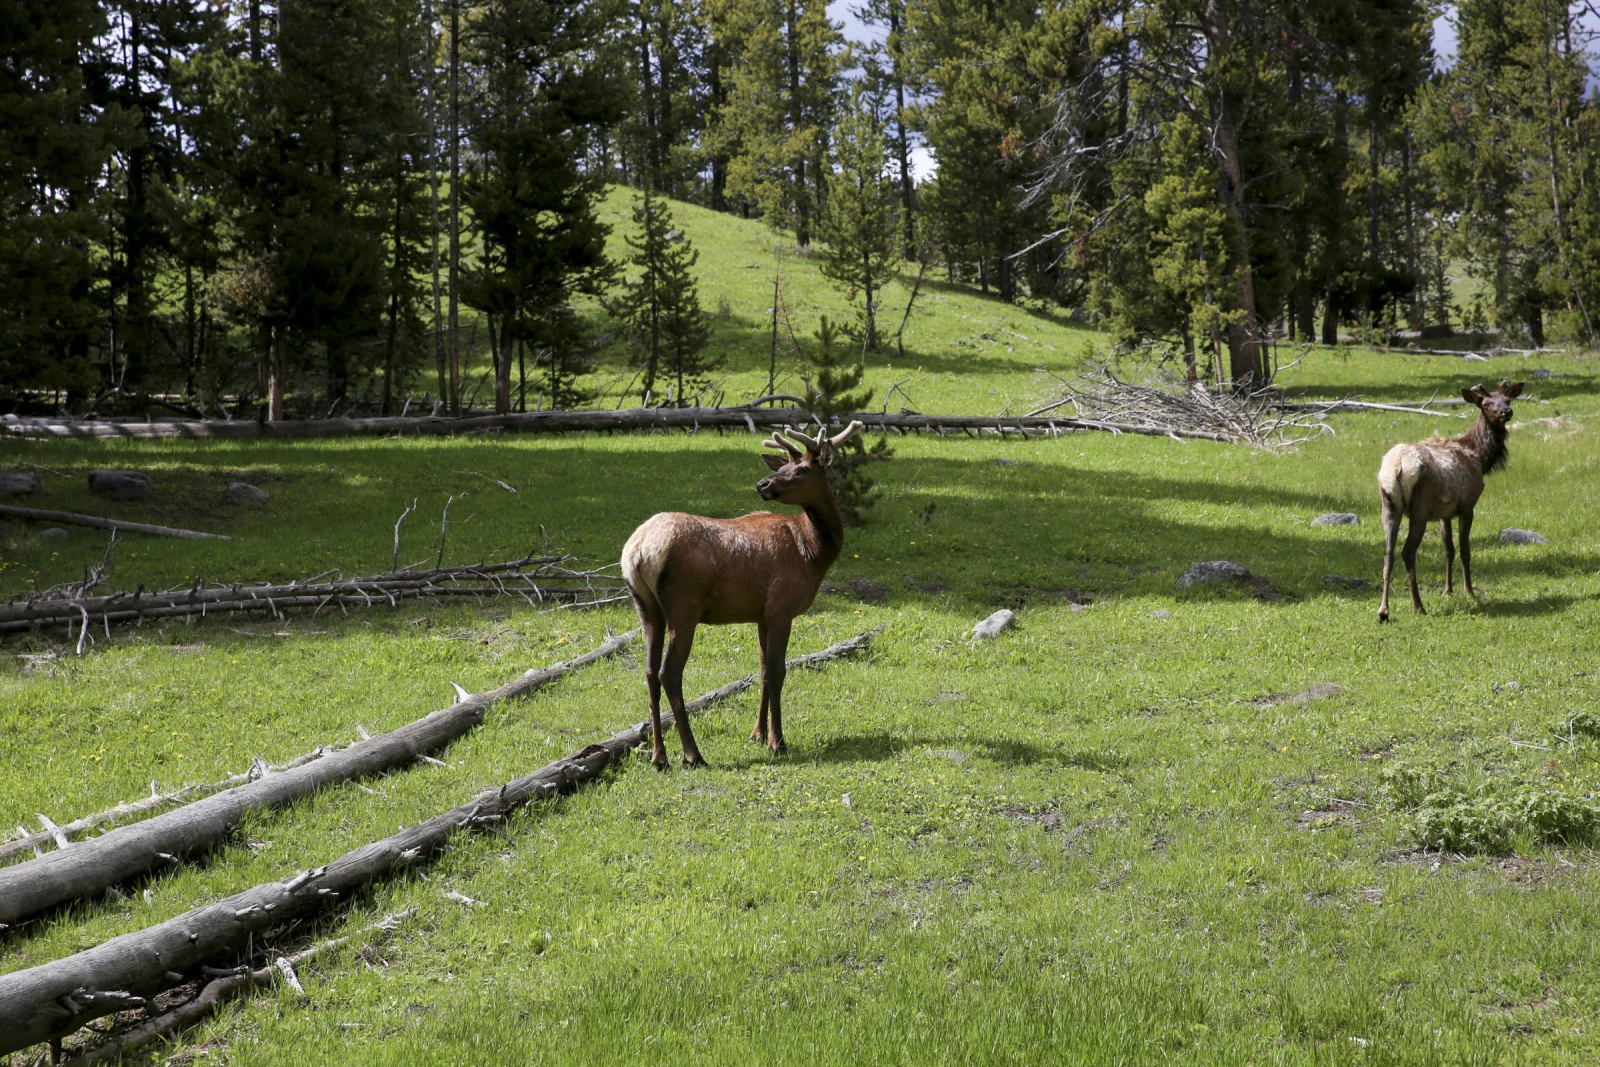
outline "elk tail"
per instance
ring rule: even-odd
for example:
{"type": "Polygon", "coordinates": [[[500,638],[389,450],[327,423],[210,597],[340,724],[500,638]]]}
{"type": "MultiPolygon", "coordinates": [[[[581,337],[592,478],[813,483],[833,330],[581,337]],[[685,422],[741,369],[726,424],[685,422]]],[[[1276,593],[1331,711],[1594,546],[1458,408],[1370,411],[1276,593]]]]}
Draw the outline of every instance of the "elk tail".
{"type": "Polygon", "coordinates": [[[659,584],[672,544],[672,524],[668,515],[658,515],[639,527],[627,542],[622,553],[621,566],[623,577],[630,590],[646,605],[659,610],[661,605],[658,592],[659,584]]]}

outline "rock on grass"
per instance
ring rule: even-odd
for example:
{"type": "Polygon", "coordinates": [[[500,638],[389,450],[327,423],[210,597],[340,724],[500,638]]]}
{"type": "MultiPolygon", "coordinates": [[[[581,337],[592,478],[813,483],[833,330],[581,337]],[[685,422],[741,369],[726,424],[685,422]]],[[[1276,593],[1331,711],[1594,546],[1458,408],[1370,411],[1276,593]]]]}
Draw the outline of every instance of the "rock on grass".
{"type": "Polygon", "coordinates": [[[229,484],[226,493],[226,502],[230,504],[239,504],[262,503],[267,502],[270,498],[268,493],[256,486],[247,483],[235,481],[229,484]]]}
{"type": "Polygon", "coordinates": [[[149,499],[154,494],[153,484],[148,476],[138,471],[96,470],[89,473],[89,487],[92,492],[125,501],[149,499]]]}
{"type": "Polygon", "coordinates": [[[1230,561],[1220,560],[1195,563],[1188,567],[1178,579],[1178,586],[1186,588],[1197,585],[1229,582],[1242,583],[1251,578],[1251,573],[1243,566],[1230,561]]]}
{"type": "Polygon", "coordinates": [[[1015,613],[1009,609],[1002,608],[975,625],[972,631],[972,639],[991,640],[1015,624],[1015,613]]]}
{"type": "Polygon", "coordinates": [[[1358,525],[1360,521],[1358,513],[1340,513],[1336,512],[1320,515],[1311,521],[1312,526],[1358,525]]]}
{"type": "Polygon", "coordinates": [[[1533,531],[1515,528],[1505,528],[1500,531],[1499,536],[1500,543],[1505,544],[1519,545],[1548,543],[1546,538],[1533,531]]]}
{"type": "Polygon", "coordinates": [[[30,472],[9,473],[0,473],[0,497],[11,495],[22,495],[38,491],[41,487],[41,482],[37,475],[30,472]]]}

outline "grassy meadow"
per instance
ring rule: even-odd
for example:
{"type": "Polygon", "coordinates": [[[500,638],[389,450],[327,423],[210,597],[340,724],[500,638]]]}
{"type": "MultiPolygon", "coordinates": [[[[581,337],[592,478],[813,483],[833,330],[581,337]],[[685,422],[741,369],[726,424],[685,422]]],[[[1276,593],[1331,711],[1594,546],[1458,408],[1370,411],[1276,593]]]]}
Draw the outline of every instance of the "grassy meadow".
{"type": "MultiPolygon", "coordinates": [[[[309,1001],[278,988],[236,1003],[151,1058],[180,1063],[272,1064],[996,1062],[1275,1064],[1592,1063],[1600,1054],[1600,868],[1584,813],[1600,786],[1600,740],[1586,733],[1600,690],[1594,635],[1600,628],[1600,365],[1576,355],[1489,361],[1317,348],[1283,378],[1300,395],[1407,400],[1523,377],[1509,469],[1492,477],[1478,512],[1473,561],[1480,599],[1444,598],[1438,536],[1421,549],[1426,618],[1399,591],[1394,624],[1376,625],[1377,592],[1324,579],[1379,577],[1376,471],[1388,446],[1467,421],[1384,412],[1334,416],[1335,433],[1288,452],[1087,433],[1044,442],[897,437],[868,526],[852,530],[824,594],[795,628],[792,655],[883,624],[870,654],[788,678],[784,758],[747,740],[758,694],[747,691],[695,724],[710,770],[655,772],[644,753],[600,784],[467,839],[415,877],[385,883],[281,944],[358,931],[388,911],[417,913],[383,943],[356,943],[301,970],[309,1001]],[[1266,580],[1257,590],[1179,590],[1188,563],[1232,559],[1266,580]],[[1502,817],[1498,847],[1423,849],[1424,826],[1457,832],[1530,805],[1546,816],[1502,817]],[[1018,610],[1018,627],[990,644],[967,641],[971,624],[1003,605],[1018,610]],[[1497,530],[1536,529],[1548,545],[1500,546],[1497,530]],[[1360,526],[1312,527],[1326,511],[1356,511],[1360,526]],[[1289,699],[1326,683],[1336,696],[1289,699]]],[[[447,561],[502,560],[549,542],[593,565],[612,561],[636,524],[660,509],[731,515],[758,508],[755,438],[701,434],[256,442],[7,442],[0,469],[39,469],[45,486],[26,503],[229,533],[231,543],[122,538],[111,555],[114,587],[387,570],[395,520],[410,501],[401,562],[430,558],[452,493],[447,561]],[[157,499],[120,505],[89,497],[85,472],[104,466],[147,471],[157,499]],[[221,502],[232,479],[267,488],[269,504],[235,509],[221,502]]],[[[399,725],[451,701],[451,681],[477,692],[634,625],[629,608],[550,613],[510,603],[431,604],[276,621],[237,615],[116,629],[80,658],[59,630],[0,641],[0,826],[68,819],[162,789],[399,725]]],[[[644,717],[639,666],[619,657],[502,707],[442,759],[254,819],[213,855],[0,936],[0,973],[57,958],[387,835],[644,717]]],[[[992,413],[1044,400],[1100,340],[1089,329],[940,283],[912,317],[905,360],[868,359],[879,400],[897,382],[923,412],[992,413]]],[[[716,310],[730,403],[765,388],[773,239],[759,226],[678,205],[678,223],[700,247],[704,306],[716,310]]],[[[99,530],[40,540],[32,526],[0,522],[0,594],[11,598],[76,577],[105,550],[99,530]]],[[[756,668],[751,627],[701,629],[685,686],[695,695],[756,668]]],[[[806,260],[788,257],[796,326],[846,309],[806,260]]]]}

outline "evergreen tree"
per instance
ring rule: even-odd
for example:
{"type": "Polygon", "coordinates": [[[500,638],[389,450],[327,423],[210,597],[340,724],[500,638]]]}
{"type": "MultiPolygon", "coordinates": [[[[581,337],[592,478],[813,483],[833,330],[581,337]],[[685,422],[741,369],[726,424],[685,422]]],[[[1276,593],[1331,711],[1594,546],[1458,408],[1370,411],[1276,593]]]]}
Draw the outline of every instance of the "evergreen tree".
{"type": "MultiPolygon", "coordinates": [[[[807,354],[809,372],[806,377],[805,407],[827,426],[833,425],[835,418],[863,410],[873,397],[873,389],[861,388],[865,368],[847,350],[837,345],[837,330],[824,315],[815,334],[816,343],[807,354]]],[[[843,521],[848,525],[863,525],[866,513],[882,495],[869,469],[870,464],[890,459],[893,454],[884,436],[868,449],[859,433],[843,447],[829,472],[843,521]]]]}
{"type": "Polygon", "coordinates": [[[133,139],[133,117],[114,103],[97,97],[96,86],[104,84],[105,57],[98,44],[108,29],[102,12],[92,0],[19,0],[7,14],[5,58],[0,63],[0,231],[0,387],[0,396],[16,402],[25,387],[88,393],[100,378],[91,360],[91,346],[102,339],[105,320],[98,262],[107,235],[109,207],[101,180],[113,153],[133,139]]]}
{"type": "Polygon", "coordinates": [[[892,214],[895,192],[887,173],[885,127],[859,83],[852,87],[849,103],[841,108],[832,143],[829,196],[818,233],[822,240],[821,273],[846,289],[852,301],[859,292],[864,299],[859,318],[860,334],[866,348],[877,349],[879,342],[876,323],[878,302],[883,286],[895,275],[901,254],[897,227],[892,214]]]}
{"type": "Polygon", "coordinates": [[[906,13],[904,0],[868,0],[855,13],[864,23],[883,27],[886,35],[881,43],[869,46],[863,65],[863,73],[875,94],[888,101],[893,122],[894,157],[899,196],[899,215],[902,228],[902,250],[908,258],[917,245],[915,222],[915,183],[910,161],[910,144],[908,95],[914,95],[918,87],[913,80],[906,39],[906,13]]]}
{"type": "Polygon", "coordinates": [[[501,324],[497,381],[509,384],[511,346],[525,346],[544,367],[544,389],[552,407],[569,407],[584,399],[576,380],[589,369],[591,346],[571,301],[579,293],[597,294],[613,279],[615,267],[604,254],[608,227],[597,218],[597,205],[604,192],[604,175],[584,165],[598,134],[621,118],[617,75],[609,63],[595,61],[594,43],[616,38],[618,9],[608,3],[575,7],[558,0],[491,0],[479,14],[473,59],[479,84],[471,107],[475,161],[464,181],[465,200],[482,247],[481,259],[462,285],[465,300],[501,324]]]}
{"type": "Polygon", "coordinates": [[[701,311],[692,271],[699,257],[686,238],[673,229],[668,204],[647,189],[635,203],[633,214],[639,233],[624,239],[634,253],[628,262],[641,273],[623,284],[621,294],[607,301],[610,312],[624,323],[634,342],[634,361],[641,366],[640,392],[646,403],[656,393],[658,375],[673,380],[672,395],[677,406],[685,406],[689,389],[704,386],[703,376],[716,365],[704,352],[711,330],[701,311]]]}
{"type": "Polygon", "coordinates": [[[798,246],[809,246],[824,192],[827,143],[838,80],[839,57],[844,45],[837,26],[828,20],[824,0],[783,0],[775,13],[765,0],[721,0],[717,15],[725,38],[738,42],[739,52],[728,57],[726,102],[715,113],[709,136],[713,151],[727,157],[727,196],[762,214],[772,226],[793,229],[798,246]]]}

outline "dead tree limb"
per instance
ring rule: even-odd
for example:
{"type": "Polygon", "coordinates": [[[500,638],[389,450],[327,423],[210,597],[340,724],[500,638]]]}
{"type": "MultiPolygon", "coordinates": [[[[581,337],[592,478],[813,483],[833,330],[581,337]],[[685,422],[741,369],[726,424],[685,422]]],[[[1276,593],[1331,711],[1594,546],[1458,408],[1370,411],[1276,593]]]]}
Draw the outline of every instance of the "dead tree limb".
{"type": "MultiPolygon", "coordinates": [[[[139,931],[126,934],[79,953],[32,968],[0,975],[0,1017],[8,1024],[0,1033],[0,1055],[60,1038],[99,1018],[142,1005],[161,991],[183,983],[206,962],[234,957],[246,946],[291,919],[319,910],[375,881],[430,861],[458,831],[489,828],[527,801],[566,794],[598,776],[650,738],[650,723],[647,719],[603,741],[478,796],[474,800],[379,841],[352,850],[331,862],[279,881],[265,883],[139,931]]],[[[815,666],[866,647],[882,627],[788,662],[788,669],[815,666]]],[[[758,682],[754,673],[694,700],[684,710],[693,714],[758,682]]]]}
{"type": "Polygon", "coordinates": [[[165,794],[158,793],[153,782],[151,795],[136,801],[122,802],[111,808],[85,816],[54,828],[0,843],[0,864],[24,852],[40,853],[45,846],[60,842],[57,833],[69,840],[101,825],[128,821],[133,817],[253,781],[267,773],[280,773],[320,758],[338,746],[318,747],[281,765],[266,765],[259,761],[253,763],[249,770],[214,782],[193,784],[165,794]]]}
{"type": "Polygon", "coordinates": [[[13,924],[68,901],[98,895],[111,886],[159,866],[214,847],[228,836],[247,813],[277,808],[307,796],[324,787],[403,766],[454,741],[477,726],[490,705],[531,692],[570,671],[615,654],[640,631],[636,629],[609,638],[593,651],[542,670],[532,670],[496,689],[469,696],[391,732],[366,739],[285,772],[272,774],[55,852],[0,869],[0,924],[13,924]]]}
{"type": "Polygon", "coordinates": [[[231,998],[272,983],[275,975],[283,973],[283,963],[289,964],[290,972],[312,962],[319,956],[342,946],[355,938],[376,932],[381,936],[386,935],[415,913],[415,908],[389,915],[354,935],[325,940],[286,957],[278,956],[268,965],[252,970],[245,966],[233,973],[216,977],[205,984],[194,998],[180,1003],[169,1010],[146,1019],[134,1027],[80,1053],[65,1062],[67,1067],[86,1067],[118,1058],[126,1053],[172,1036],[184,1028],[202,1020],[231,998]]]}
{"type": "Polygon", "coordinates": [[[230,536],[188,530],[73,513],[0,504],[0,518],[6,517],[45,522],[56,522],[89,527],[190,539],[215,539],[227,541],[232,540],[230,536]]]}

